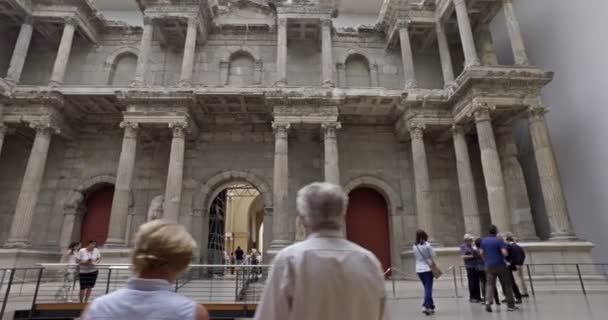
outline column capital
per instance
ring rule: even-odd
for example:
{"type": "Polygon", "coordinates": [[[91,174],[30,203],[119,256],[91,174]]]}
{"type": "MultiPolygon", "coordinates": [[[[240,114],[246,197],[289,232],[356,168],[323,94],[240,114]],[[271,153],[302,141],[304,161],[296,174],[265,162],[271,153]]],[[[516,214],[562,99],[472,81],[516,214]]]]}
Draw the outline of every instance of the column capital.
{"type": "Polygon", "coordinates": [[[472,114],[475,119],[475,122],[490,121],[491,119],[491,111],[495,109],[496,107],[487,103],[483,102],[474,102],[472,110],[472,114]]]}
{"type": "Polygon", "coordinates": [[[172,122],[167,125],[171,130],[172,128],[173,138],[185,139],[186,129],[189,127],[187,122],[172,122]]]}
{"type": "Polygon", "coordinates": [[[450,129],[453,135],[462,135],[462,136],[466,133],[466,129],[465,126],[456,124],[452,126],[451,129],[450,129]]]}
{"type": "Polygon", "coordinates": [[[192,16],[187,18],[188,23],[189,27],[191,25],[197,26],[196,25],[200,24],[201,20],[198,16],[192,16]]]}
{"type": "Polygon", "coordinates": [[[411,23],[411,21],[409,20],[400,20],[397,22],[397,26],[399,30],[409,31],[409,27],[411,23]]]}
{"type": "Polygon", "coordinates": [[[531,106],[527,109],[528,115],[529,122],[544,121],[544,115],[549,112],[549,108],[543,105],[538,104],[540,105],[535,105],[531,106]]]}
{"type": "Polygon", "coordinates": [[[29,15],[25,16],[23,20],[23,24],[32,25],[34,22],[34,17],[32,15],[29,15]]]}
{"type": "Polygon", "coordinates": [[[282,17],[277,19],[277,23],[279,27],[286,27],[287,23],[287,18],[282,17]]]}
{"type": "Polygon", "coordinates": [[[323,18],[325,19],[321,19],[321,26],[324,28],[331,28],[333,26],[333,22],[331,18],[323,18]]]}
{"type": "Polygon", "coordinates": [[[145,26],[146,25],[151,25],[153,21],[153,18],[149,16],[144,16],[143,21],[145,26]]]}
{"type": "Polygon", "coordinates": [[[426,130],[426,125],[422,124],[416,124],[414,125],[410,125],[409,128],[410,135],[411,139],[423,139],[424,133],[425,128],[426,130]]]}
{"type": "Polygon", "coordinates": [[[465,5],[465,0],[452,0],[455,6],[464,5],[465,5]]]}
{"type": "Polygon", "coordinates": [[[120,123],[120,127],[124,129],[125,129],[125,138],[129,138],[134,139],[138,136],[137,135],[139,128],[139,124],[135,122],[130,122],[124,121],[120,123]]]}
{"type": "Polygon", "coordinates": [[[273,131],[275,134],[275,138],[278,139],[286,139],[288,136],[288,132],[291,126],[291,124],[290,123],[280,122],[273,122],[272,125],[273,131]]]}
{"type": "Polygon", "coordinates": [[[340,122],[324,122],[326,123],[322,123],[321,127],[325,138],[336,138],[336,131],[340,129],[342,127],[340,122]]]}
{"type": "Polygon", "coordinates": [[[76,27],[78,24],[78,20],[75,16],[64,17],[64,21],[66,25],[70,25],[76,27]]]}
{"type": "Polygon", "coordinates": [[[39,133],[50,136],[50,135],[55,134],[59,134],[61,133],[61,129],[57,126],[53,124],[49,121],[33,121],[29,123],[29,127],[36,130],[37,133],[39,133]]]}

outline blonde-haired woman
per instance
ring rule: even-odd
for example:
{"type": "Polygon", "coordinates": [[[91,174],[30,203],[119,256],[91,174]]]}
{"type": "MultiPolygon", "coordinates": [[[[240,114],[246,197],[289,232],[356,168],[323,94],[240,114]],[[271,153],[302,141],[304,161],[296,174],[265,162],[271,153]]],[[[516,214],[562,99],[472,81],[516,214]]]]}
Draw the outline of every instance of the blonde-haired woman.
{"type": "Polygon", "coordinates": [[[174,292],[172,284],[176,279],[189,265],[196,243],[183,226],[164,220],[155,220],[141,225],[136,236],[132,260],[135,277],[128,280],[126,287],[97,299],[90,305],[83,318],[88,320],[105,319],[144,319],[167,320],[179,319],[208,320],[208,313],[203,306],[174,292]]]}

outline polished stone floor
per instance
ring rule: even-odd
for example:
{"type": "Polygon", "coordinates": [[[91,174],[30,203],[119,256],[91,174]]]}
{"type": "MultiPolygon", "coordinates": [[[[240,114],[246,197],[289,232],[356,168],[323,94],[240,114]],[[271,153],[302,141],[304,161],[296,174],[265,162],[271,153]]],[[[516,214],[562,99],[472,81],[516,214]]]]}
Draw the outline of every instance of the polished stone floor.
{"type": "Polygon", "coordinates": [[[593,293],[586,296],[579,293],[563,292],[543,293],[524,302],[520,307],[520,311],[506,311],[506,306],[502,305],[499,309],[495,307],[493,313],[487,313],[481,304],[470,304],[466,298],[440,298],[435,300],[438,309],[436,314],[432,316],[425,316],[420,311],[421,300],[417,299],[389,299],[387,306],[387,320],[416,319],[464,320],[487,319],[532,320],[608,320],[608,293],[593,293]]]}

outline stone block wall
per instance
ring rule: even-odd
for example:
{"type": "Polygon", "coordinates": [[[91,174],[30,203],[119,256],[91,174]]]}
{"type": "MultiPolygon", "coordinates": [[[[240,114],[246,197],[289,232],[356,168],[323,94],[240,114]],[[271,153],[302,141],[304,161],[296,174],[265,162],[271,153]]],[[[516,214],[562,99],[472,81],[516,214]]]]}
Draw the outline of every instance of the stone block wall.
{"type": "Polygon", "coordinates": [[[31,147],[31,141],[22,137],[18,137],[14,135],[6,135],[0,156],[0,163],[3,163],[0,167],[0,243],[4,243],[7,239],[11,223],[24,174],[31,147]]]}

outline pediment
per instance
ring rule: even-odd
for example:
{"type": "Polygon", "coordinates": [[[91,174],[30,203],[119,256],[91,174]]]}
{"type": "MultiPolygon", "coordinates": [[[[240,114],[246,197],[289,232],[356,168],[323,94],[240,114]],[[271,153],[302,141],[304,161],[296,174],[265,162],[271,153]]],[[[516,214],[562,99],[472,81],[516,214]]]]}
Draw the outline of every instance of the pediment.
{"type": "Polygon", "coordinates": [[[225,5],[220,7],[217,15],[214,20],[217,25],[266,25],[271,26],[275,24],[276,19],[274,10],[267,5],[265,1],[255,0],[241,0],[239,1],[228,1],[225,5]]]}

